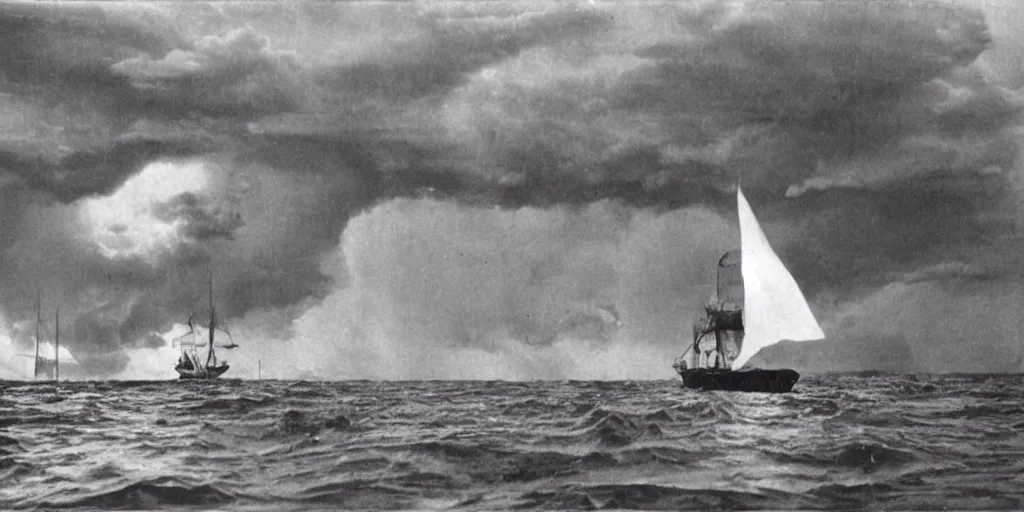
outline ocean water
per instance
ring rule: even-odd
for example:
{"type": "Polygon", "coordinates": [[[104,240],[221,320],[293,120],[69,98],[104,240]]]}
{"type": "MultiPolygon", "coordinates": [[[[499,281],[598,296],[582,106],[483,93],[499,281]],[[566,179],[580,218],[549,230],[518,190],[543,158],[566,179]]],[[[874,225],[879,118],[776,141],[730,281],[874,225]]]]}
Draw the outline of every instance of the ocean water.
{"type": "Polygon", "coordinates": [[[300,382],[223,380],[212,382],[95,382],[52,384],[0,381],[0,508],[303,510],[382,509],[866,509],[1024,509],[1024,375],[945,375],[842,374],[805,376],[788,395],[699,392],[681,388],[677,382],[300,382]]]}

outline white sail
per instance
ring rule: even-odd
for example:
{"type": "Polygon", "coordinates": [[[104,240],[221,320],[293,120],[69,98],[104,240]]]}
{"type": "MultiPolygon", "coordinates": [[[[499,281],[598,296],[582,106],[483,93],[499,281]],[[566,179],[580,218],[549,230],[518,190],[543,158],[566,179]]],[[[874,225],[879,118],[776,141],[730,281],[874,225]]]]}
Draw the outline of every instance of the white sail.
{"type": "Polygon", "coordinates": [[[740,353],[731,364],[732,370],[737,370],[762,349],[784,340],[795,341],[821,340],[825,336],[809,307],[797,283],[770,246],[755,216],[741,190],[737,188],[738,215],[741,234],[741,270],[743,279],[744,299],[743,320],[745,333],[740,353]]]}
{"type": "MultiPolygon", "coordinates": [[[[39,359],[47,361],[55,361],[58,351],[53,344],[48,341],[43,341],[39,343],[39,359]]],[[[79,364],[68,350],[63,346],[59,346],[59,361],[61,365],[68,364],[79,364]]]]}

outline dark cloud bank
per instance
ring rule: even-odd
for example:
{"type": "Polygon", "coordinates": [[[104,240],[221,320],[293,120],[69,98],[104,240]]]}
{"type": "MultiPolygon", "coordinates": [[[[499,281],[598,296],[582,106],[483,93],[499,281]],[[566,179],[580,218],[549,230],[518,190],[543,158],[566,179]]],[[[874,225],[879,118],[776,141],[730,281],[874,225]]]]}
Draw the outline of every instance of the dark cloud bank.
{"type": "MultiPolygon", "coordinates": [[[[0,310],[18,347],[28,347],[37,285],[68,320],[64,341],[93,376],[113,375],[127,368],[131,349],[162,346],[162,334],[196,308],[208,268],[216,274],[219,313],[241,327],[261,350],[296,348],[281,377],[668,377],[671,360],[688,337],[690,319],[707,293],[716,256],[738,244],[733,189],[739,177],[773,244],[801,283],[831,340],[770,348],[759,360],[808,370],[1019,371],[1020,243],[1019,94],[985,53],[1017,42],[989,32],[984,13],[947,3],[752,3],[744,4],[442,4],[436,9],[400,4],[23,4],[0,7],[0,205],[0,310]],[[152,201],[106,224],[82,212],[131,183],[155,174],[162,165],[152,201]],[[177,169],[203,169],[201,186],[176,188],[190,175],[177,169]]],[[[243,370],[255,355],[239,355],[243,370]]]]}

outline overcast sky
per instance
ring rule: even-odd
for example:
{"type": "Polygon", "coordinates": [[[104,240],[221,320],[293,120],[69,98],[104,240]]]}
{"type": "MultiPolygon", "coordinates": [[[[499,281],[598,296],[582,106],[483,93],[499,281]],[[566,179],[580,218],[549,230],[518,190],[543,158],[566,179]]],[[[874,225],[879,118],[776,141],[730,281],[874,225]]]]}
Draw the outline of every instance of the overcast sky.
{"type": "MultiPolygon", "coordinates": [[[[261,358],[265,376],[299,378],[672,378],[671,360],[682,352],[711,285],[716,257],[739,244],[734,189],[739,179],[773,246],[800,283],[829,340],[770,347],[753,364],[802,370],[1019,371],[1023,368],[1020,124],[1024,6],[1007,2],[724,2],[142,3],[13,3],[0,6],[0,300],[7,355],[31,348],[36,287],[42,290],[45,318],[61,306],[62,341],[92,376],[172,377],[175,353],[165,342],[202,303],[207,272],[214,272],[217,308],[241,347],[228,355],[234,377],[254,376],[261,358]]],[[[0,377],[21,377],[23,360],[0,356],[0,377]]]]}

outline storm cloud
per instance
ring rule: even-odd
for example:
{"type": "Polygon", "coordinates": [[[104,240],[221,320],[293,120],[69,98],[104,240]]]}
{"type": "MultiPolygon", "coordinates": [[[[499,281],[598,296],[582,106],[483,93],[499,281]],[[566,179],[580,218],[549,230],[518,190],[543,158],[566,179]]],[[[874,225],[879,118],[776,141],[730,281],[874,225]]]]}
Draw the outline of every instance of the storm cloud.
{"type": "Polygon", "coordinates": [[[67,344],[90,373],[108,376],[131,367],[133,354],[159,346],[159,338],[198,307],[208,273],[215,275],[218,312],[257,345],[235,367],[248,372],[258,352],[285,346],[301,355],[280,376],[665,377],[708,288],[716,255],[737,245],[733,191],[740,180],[770,239],[807,294],[830,339],[810,355],[782,347],[763,356],[825,370],[836,346],[851,366],[932,370],[1005,368],[1008,332],[982,330],[1015,310],[983,307],[984,302],[1019,303],[1021,197],[1019,81],[1005,58],[1005,45],[1019,45],[1004,27],[991,31],[984,12],[954,3],[703,3],[630,5],[528,2],[511,4],[21,4],[0,8],[0,102],[0,241],[0,306],[14,345],[27,347],[37,287],[70,318],[67,344]],[[964,342],[919,334],[938,317],[980,329],[971,358],[950,348],[964,342]],[[941,347],[942,361],[920,355],[929,342],[941,347]],[[619,363],[626,352],[659,370],[619,363]],[[966,297],[978,302],[972,310],[949,308],[966,297]],[[895,321],[882,302],[903,304],[895,321]],[[482,370],[460,370],[460,358],[475,362],[482,370]],[[903,346],[903,359],[876,355],[903,346]]]}

